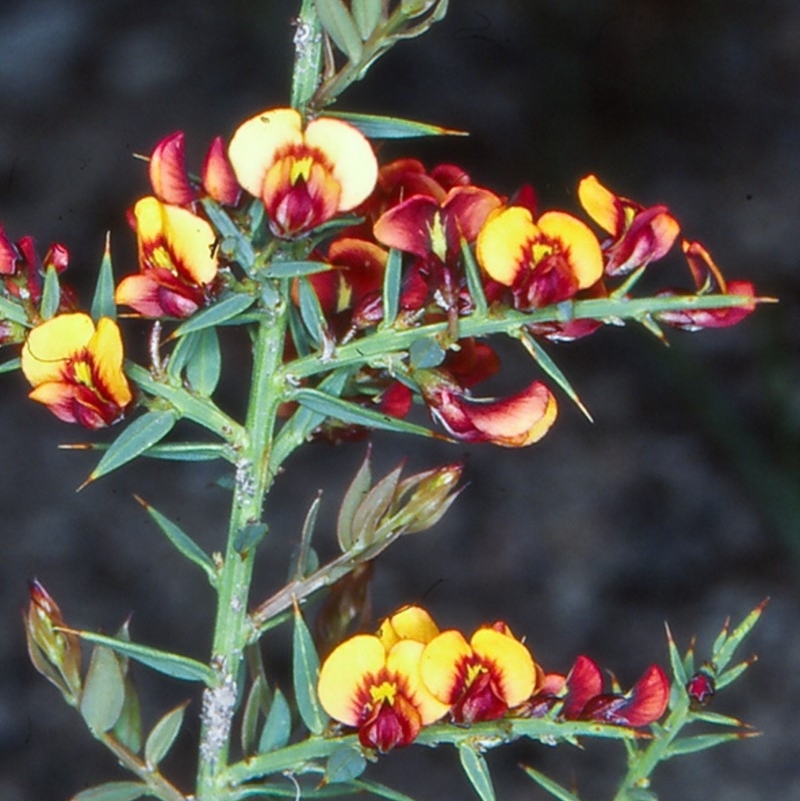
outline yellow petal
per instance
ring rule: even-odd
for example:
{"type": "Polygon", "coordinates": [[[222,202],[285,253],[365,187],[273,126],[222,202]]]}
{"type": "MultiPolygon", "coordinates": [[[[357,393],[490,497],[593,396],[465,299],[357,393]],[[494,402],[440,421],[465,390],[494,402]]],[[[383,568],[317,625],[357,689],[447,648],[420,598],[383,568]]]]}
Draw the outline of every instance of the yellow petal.
{"type": "Polygon", "coordinates": [[[474,652],[484,663],[492,665],[495,669],[503,699],[509,707],[517,706],[531,696],[536,683],[536,671],[533,659],[526,646],[513,637],[490,628],[481,628],[472,637],[470,643],[474,652]]]}
{"type": "Polygon", "coordinates": [[[62,372],[67,360],[73,357],[85,348],[95,331],[95,326],[89,315],[81,313],[59,315],[34,328],[29,334],[21,354],[21,365],[23,373],[29,382],[35,387],[46,382],[59,381],[62,377],[62,372]]]}
{"type": "Polygon", "coordinates": [[[603,258],[599,243],[590,228],[580,220],[564,212],[552,211],[544,214],[537,220],[537,225],[544,236],[561,242],[578,283],[578,289],[584,289],[594,284],[603,276],[603,258]]]}
{"type": "Polygon", "coordinates": [[[362,202],[370,195],[377,181],[378,173],[377,161],[369,141],[353,126],[343,121],[331,118],[320,118],[309,123],[305,132],[305,143],[310,147],[318,150],[330,161],[333,176],[341,187],[338,206],[338,211],[349,211],[362,202]]]}
{"type": "Polygon", "coordinates": [[[453,704],[462,688],[463,678],[460,668],[463,661],[471,656],[473,651],[461,632],[454,630],[448,630],[439,634],[424,647],[420,662],[420,674],[423,684],[432,695],[445,704],[453,704]]]}
{"type": "Polygon", "coordinates": [[[538,235],[538,230],[528,209],[521,207],[510,207],[490,216],[478,235],[476,242],[476,257],[483,270],[493,279],[506,286],[511,286],[528,259],[528,244],[538,235]]]}
{"type": "Polygon", "coordinates": [[[104,317],[99,320],[96,332],[92,337],[87,346],[88,351],[93,360],[98,380],[102,385],[101,390],[119,406],[123,408],[131,402],[132,398],[131,390],[122,368],[124,355],[122,341],[119,329],[116,323],[109,318],[104,317]]]}
{"type": "Polygon", "coordinates": [[[321,705],[332,718],[351,726],[358,725],[361,710],[358,703],[358,692],[369,678],[376,675],[385,667],[386,652],[378,637],[371,635],[358,635],[341,643],[328,657],[321,666],[318,685],[318,694],[321,705]]]}
{"type": "Polygon", "coordinates": [[[426,644],[439,633],[439,629],[428,612],[419,606],[407,606],[397,612],[383,621],[377,633],[388,652],[398,641],[407,639],[426,644]]]}
{"type": "Polygon", "coordinates": [[[587,213],[599,226],[612,235],[617,235],[620,218],[620,211],[617,198],[613,193],[600,183],[596,176],[592,174],[583,178],[578,185],[578,197],[582,206],[587,213]]]}
{"type": "Polygon", "coordinates": [[[422,653],[425,646],[423,642],[410,639],[405,639],[396,643],[387,655],[387,667],[390,673],[395,673],[405,678],[411,701],[418,710],[423,725],[427,725],[443,717],[450,710],[450,705],[439,701],[426,687],[422,681],[420,673],[420,662],[422,653]]]}
{"type": "Polygon", "coordinates": [[[255,197],[260,197],[265,175],[274,162],[277,152],[292,145],[302,145],[303,139],[301,115],[295,109],[276,109],[262,112],[243,123],[234,133],[228,149],[228,156],[239,184],[255,197]]]}
{"type": "Polygon", "coordinates": [[[217,275],[218,265],[216,242],[216,234],[208,222],[185,209],[174,206],[163,206],[167,239],[183,269],[178,266],[178,272],[192,279],[197,285],[209,285],[217,275]]]}

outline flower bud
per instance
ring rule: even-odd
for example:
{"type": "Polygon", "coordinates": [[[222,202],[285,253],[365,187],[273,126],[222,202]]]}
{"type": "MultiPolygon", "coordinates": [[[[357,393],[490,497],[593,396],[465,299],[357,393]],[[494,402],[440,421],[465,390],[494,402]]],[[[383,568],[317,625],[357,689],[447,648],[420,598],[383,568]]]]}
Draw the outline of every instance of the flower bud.
{"type": "Polygon", "coordinates": [[[456,487],[463,471],[463,464],[454,463],[409,477],[401,484],[398,494],[411,493],[401,510],[409,522],[405,533],[416,533],[429,529],[443,517],[460,492],[456,487]]]}
{"type": "Polygon", "coordinates": [[[65,624],[59,607],[39,582],[34,580],[29,587],[30,603],[24,618],[29,654],[35,668],[61,691],[67,701],[73,704],[77,703],[81,690],[80,668],[81,664],[81,649],[78,637],[64,629],[65,624]]]}

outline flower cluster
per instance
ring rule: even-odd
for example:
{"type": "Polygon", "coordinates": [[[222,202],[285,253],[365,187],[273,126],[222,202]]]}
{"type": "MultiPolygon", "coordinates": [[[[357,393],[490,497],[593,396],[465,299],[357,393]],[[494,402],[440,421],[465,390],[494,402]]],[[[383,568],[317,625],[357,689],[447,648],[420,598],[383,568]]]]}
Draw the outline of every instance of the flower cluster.
{"type": "MultiPolygon", "coordinates": [[[[521,319],[505,332],[518,337],[570,340],[590,334],[614,316],[574,316],[563,310],[565,302],[626,296],[647,266],[667,255],[680,234],[680,226],[665,205],[646,207],[613,193],[592,174],[580,181],[577,194],[582,208],[604,236],[598,239],[588,223],[563,210],[539,211],[534,189],[526,185],[510,198],[478,185],[457,165],[441,164],[428,171],[418,160],[401,159],[380,166],[365,134],[343,119],[320,117],[307,122],[294,109],[272,109],[241,123],[227,146],[220,136],[212,142],[197,178],[186,169],[184,133],[177,131],[157,144],[148,163],[153,193],[136,201],[128,216],[138,241],[138,270],[120,280],[111,299],[145,318],[182,320],[231,296],[257,294],[269,285],[287,294],[294,306],[284,356],[287,361],[319,351],[326,360],[340,347],[382,331],[436,330],[405,346],[405,355],[389,364],[367,363],[353,371],[340,397],[397,419],[407,415],[417,397],[451,438],[514,447],[529,445],[545,435],[557,417],[556,395],[539,379],[506,398],[474,398],[473,389],[500,369],[496,351],[465,329],[468,321],[491,321],[504,315],[559,308],[563,313],[521,319]],[[306,267],[282,282],[269,273],[273,262],[298,262],[306,267]]],[[[67,250],[55,244],[40,261],[29,237],[14,244],[0,230],[0,272],[3,296],[22,306],[32,331],[23,351],[23,371],[34,387],[33,395],[61,418],[95,428],[117,421],[131,404],[132,396],[122,369],[121,339],[115,323],[76,313],[73,293],[63,286],[57,305],[40,315],[44,276],[51,266],[57,274],[67,266],[67,250]]],[[[696,297],[711,292],[753,299],[736,306],[656,310],[648,320],[689,330],[734,325],[753,310],[757,298],[750,282],[727,282],[705,248],[698,242],[681,240],[696,297]]],[[[0,331],[2,343],[25,340],[25,325],[6,319],[0,331]]],[[[330,421],[319,431],[339,439],[349,433],[330,421]]],[[[666,288],[656,298],[686,295],[666,288]]]]}
{"type": "Polygon", "coordinates": [[[334,720],[356,729],[362,746],[383,752],[412,743],[424,726],[446,719],[461,726],[505,717],[536,717],[553,714],[567,720],[590,720],[633,727],[646,726],[658,720],[666,710],[669,697],[669,680],[661,668],[653,664],[629,692],[605,692],[601,669],[585,655],[578,658],[569,675],[547,674],[535,661],[528,647],[501,621],[478,628],[469,639],[457,629],[440,631],[428,612],[417,606],[406,607],[384,620],[376,634],[359,634],[339,644],[321,665],[317,694],[323,707],[334,720]]]}

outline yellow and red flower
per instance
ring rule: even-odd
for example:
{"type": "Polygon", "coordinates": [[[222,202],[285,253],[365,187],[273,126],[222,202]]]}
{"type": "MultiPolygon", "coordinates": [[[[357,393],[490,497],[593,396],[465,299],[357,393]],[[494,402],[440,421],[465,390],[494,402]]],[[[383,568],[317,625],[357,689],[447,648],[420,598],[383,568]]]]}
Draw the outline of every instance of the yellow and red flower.
{"type": "Polygon", "coordinates": [[[76,422],[90,429],[97,429],[116,423],[123,415],[133,399],[130,387],[123,371],[123,348],[119,330],[115,322],[109,318],[101,318],[96,327],[91,318],[83,313],[70,313],[57,316],[34,328],[30,333],[22,350],[21,365],[23,373],[34,388],[29,397],[46,405],[57,417],[67,422],[76,422]]]}
{"type": "Polygon", "coordinates": [[[346,725],[356,728],[362,745],[382,752],[410,744],[415,739],[422,727],[442,718],[450,707],[433,696],[421,682],[419,666],[424,643],[412,638],[400,638],[388,649],[378,635],[355,635],[338,646],[322,664],[318,686],[319,701],[332,718],[346,725]]]}
{"type": "Polygon", "coordinates": [[[466,389],[450,379],[442,371],[419,371],[415,373],[422,395],[433,417],[443,425],[451,436],[469,442],[489,442],[506,447],[522,447],[535,443],[545,435],[557,418],[557,403],[554,396],[544,383],[536,381],[517,394],[504,398],[493,400],[470,398],[466,389]]]}
{"type": "Polygon", "coordinates": [[[536,308],[569,299],[578,292],[595,284],[603,276],[603,258],[599,243],[593,233],[583,222],[564,212],[554,211],[546,212],[535,221],[530,210],[522,206],[511,206],[491,215],[476,238],[476,259],[490,279],[512,290],[515,307],[522,309],[536,308]]]}
{"type": "Polygon", "coordinates": [[[369,196],[375,185],[378,173],[377,161],[368,140],[355,128],[344,121],[323,117],[313,120],[304,128],[301,116],[295,109],[276,109],[266,111],[249,119],[237,129],[229,145],[228,154],[238,182],[252,195],[263,200],[274,234],[286,237],[298,236],[344,212],[351,211],[369,196]]]}
{"type": "Polygon", "coordinates": [[[425,647],[420,662],[420,675],[428,691],[441,702],[449,706],[452,719],[459,724],[500,718],[510,709],[523,704],[534,692],[537,681],[537,670],[530,652],[524,644],[516,639],[504,623],[500,622],[477,630],[469,641],[457,630],[444,631],[431,640],[425,647]]]}
{"type": "Polygon", "coordinates": [[[130,306],[144,316],[156,318],[165,316],[187,318],[206,302],[209,290],[217,275],[218,263],[215,233],[209,223],[186,209],[162,203],[155,197],[145,197],[136,203],[133,214],[138,240],[140,273],[123,278],[116,290],[115,299],[117,303],[130,306]]]}
{"type": "Polygon", "coordinates": [[[625,274],[663,257],[671,248],[680,230],[680,226],[664,205],[657,205],[647,208],[631,200],[616,195],[600,183],[594,174],[582,178],[578,187],[578,196],[581,204],[591,218],[610,235],[610,240],[603,245],[606,259],[605,272],[611,276],[625,274]]]}

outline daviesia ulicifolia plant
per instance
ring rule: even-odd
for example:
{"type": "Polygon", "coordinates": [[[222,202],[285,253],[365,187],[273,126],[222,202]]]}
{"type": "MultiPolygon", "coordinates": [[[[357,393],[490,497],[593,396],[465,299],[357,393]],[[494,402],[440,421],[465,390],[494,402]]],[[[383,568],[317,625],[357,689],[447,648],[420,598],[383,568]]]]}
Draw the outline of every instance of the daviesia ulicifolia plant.
{"type": "MultiPolygon", "coordinates": [[[[149,155],[150,194],[135,201],[128,215],[138,246],[138,266],[115,283],[108,245],[88,310],[67,284],[68,251],[56,243],[40,258],[31,236],[16,240],[0,229],[0,339],[20,354],[3,362],[3,373],[19,368],[31,386],[30,396],[62,420],[94,430],[119,424],[120,434],[108,445],[82,445],[104,452],[86,484],[138,457],[223,463],[231,476],[230,524],[211,556],[172,520],[140,498],[140,503],[182,555],[205,573],[218,602],[206,661],[136,643],[125,624],[114,637],[72,629],[42,584],[33,582],[25,622],[31,659],[133,778],[79,792],[76,800],[226,801],[286,795],[311,798],[361,792],[392,799],[408,797],[370,779],[364,768],[379,755],[415,743],[453,746],[478,796],[495,797],[484,751],[518,738],[554,743],[601,737],[622,740],[628,759],[615,801],[653,798],[649,776],[660,761],[746,735],[744,723],[704,708],[713,694],[742,674],[749,662],[730,666],[734,651],[762,613],[760,606],[731,632],[726,625],[702,665],[668,639],[670,673],[655,663],[628,690],[607,679],[593,658],[579,654],[564,675],[540,665],[533,644],[514,634],[506,621],[478,621],[472,633],[439,626],[425,609],[409,604],[371,627],[361,619],[373,559],[401,536],[430,529],[458,497],[463,466],[456,463],[404,477],[401,467],[375,481],[368,455],[343,498],[335,530],[342,555],[320,567],[311,546],[319,502],[308,512],[290,582],[268,599],[250,597],[252,569],[267,535],[265,500],[288,455],[311,440],[358,438],[370,430],[521,448],[542,439],[558,418],[558,395],[581,401],[549,354],[547,344],[588,336],[606,324],[636,323],[661,336],[664,326],[695,330],[733,325],[754,311],[758,298],[750,281],[727,281],[703,245],[685,236],[669,208],[630,201],[590,174],[576,188],[582,212],[540,208],[533,187],[523,185],[511,196],[475,184],[464,170],[451,162],[428,168],[412,157],[379,163],[373,140],[453,133],[409,120],[327,111],[329,104],[395,42],[424,32],[446,14],[446,0],[304,0],[296,26],[296,58],[291,107],[262,110],[238,126],[229,141],[215,138],[197,175],[185,165],[183,131],[167,135],[149,155]],[[132,662],[203,687],[196,787],[180,790],[158,768],[185,722],[185,704],[166,713],[145,735],[129,670],[132,662]],[[248,411],[237,420],[216,401],[222,363],[220,336],[238,336],[251,344],[248,411]],[[492,336],[515,338],[532,358],[532,377],[507,398],[480,398],[478,385],[501,369],[492,336]],[[288,697],[269,679],[259,658],[260,639],[287,621],[294,625],[293,692],[288,697]],[[687,289],[636,295],[641,277],[675,249],[687,265],[687,289]],[[150,327],[149,364],[126,360],[124,327],[150,327]],[[175,440],[170,433],[182,418],[196,425],[196,441],[175,440]],[[320,596],[315,637],[305,622],[304,607],[320,596]],[[428,410],[431,426],[407,419],[415,403],[428,410]],[[686,735],[687,724],[704,724],[713,731],[686,735]]],[[[531,767],[530,777],[561,801],[578,797],[531,767]]]]}

